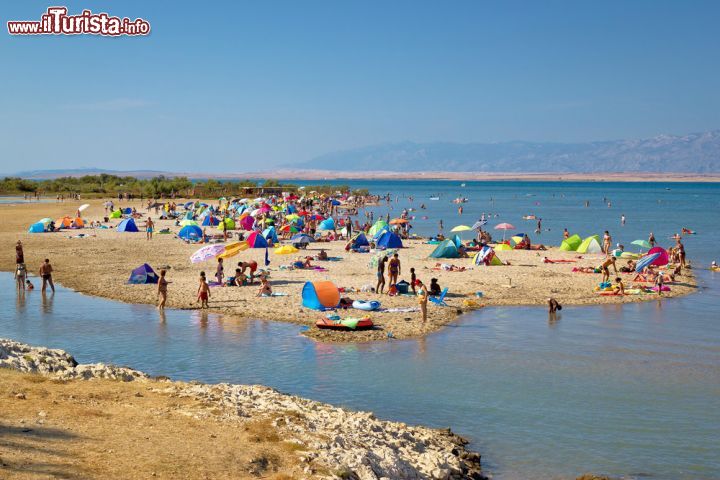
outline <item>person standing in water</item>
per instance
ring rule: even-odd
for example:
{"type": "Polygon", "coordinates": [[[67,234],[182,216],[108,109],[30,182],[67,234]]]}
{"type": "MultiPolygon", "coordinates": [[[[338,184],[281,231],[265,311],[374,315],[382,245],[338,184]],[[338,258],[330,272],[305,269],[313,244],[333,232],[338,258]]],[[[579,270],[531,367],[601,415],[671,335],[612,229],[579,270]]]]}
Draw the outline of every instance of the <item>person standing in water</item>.
{"type": "Polygon", "coordinates": [[[45,259],[41,266],[39,270],[39,274],[42,280],[42,286],[41,291],[45,294],[47,285],[49,284],[53,294],[55,293],[55,289],[52,277],[53,269],[50,263],[50,259],[45,259]]]}
{"type": "Polygon", "coordinates": [[[563,237],[565,240],[569,238],[569,232],[567,228],[564,228],[563,237]]]}
{"type": "Polygon", "coordinates": [[[656,240],[653,232],[650,232],[648,239],[648,243],[649,243],[651,247],[654,247],[656,243],[656,240]]]}
{"type": "Polygon", "coordinates": [[[17,263],[16,267],[15,275],[17,290],[22,291],[26,290],[27,272],[26,267],[24,263],[17,263]]]}
{"type": "Polygon", "coordinates": [[[626,223],[626,218],[624,214],[622,214],[621,217],[621,224],[623,227],[626,223]]]}
{"type": "Polygon", "coordinates": [[[548,298],[549,314],[554,314],[558,311],[562,310],[562,307],[560,303],[554,298],[548,298]]]}
{"type": "Polygon", "coordinates": [[[160,276],[158,280],[158,284],[157,295],[159,302],[157,308],[161,310],[165,308],[167,297],[167,286],[169,282],[166,279],[166,270],[162,269],[160,272],[160,276]]]}

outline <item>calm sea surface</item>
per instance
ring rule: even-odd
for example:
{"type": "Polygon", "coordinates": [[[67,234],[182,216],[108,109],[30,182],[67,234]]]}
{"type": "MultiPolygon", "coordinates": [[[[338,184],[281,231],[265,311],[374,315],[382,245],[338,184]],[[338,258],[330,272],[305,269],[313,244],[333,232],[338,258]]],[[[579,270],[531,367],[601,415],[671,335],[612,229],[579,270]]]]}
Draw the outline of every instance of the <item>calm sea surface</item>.
{"type": "MultiPolygon", "coordinates": [[[[670,245],[668,237],[686,226],[699,233],[684,240],[701,284],[699,294],[626,306],[567,307],[553,324],[542,308],[488,308],[470,315],[426,339],[354,345],[317,344],[299,335],[300,327],[263,321],[238,321],[194,311],[168,311],[163,317],[153,308],[88,297],[60,288],[57,294],[43,298],[38,290],[17,298],[10,274],[0,274],[0,336],[68,350],[82,362],[102,361],[128,365],[154,374],[211,382],[262,383],[284,391],[358,409],[369,409],[382,417],[440,427],[448,426],[472,439],[474,447],[483,453],[485,468],[499,479],[570,478],[587,471],[632,478],[683,479],[720,479],[720,287],[720,274],[701,269],[718,255],[720,186],[695,184],[468,182],[465,188],[458,182],[337,182],[393,195],[391,216],[397,216],[404,207],[416,208],[415,232],[434,233],[441,217],[447,230],[456,224],[472,224],[483,212],[499,215],[490,222],[510,222],[538,242],[558,244],[564,227],[583,236],[608,229],[624,245],[653,231],[662,244],[670,245]],[[543,217],[543,234],[534,236],[535,223],[522,220],[524,213],[543,217]],[[450,201],[458,195],[470,198],[461,217],[450,201]],[[620,214],[627,216],[627,225],[620,227],[620,214]],[[440,201],[429,201],[430,194],[440,194],[440,201]],[[610,209],[603,202],[603,196],[613,203],[610,209]]],[[[388,205],[375,208],[377,215],[388,213],[388,205]]]]}

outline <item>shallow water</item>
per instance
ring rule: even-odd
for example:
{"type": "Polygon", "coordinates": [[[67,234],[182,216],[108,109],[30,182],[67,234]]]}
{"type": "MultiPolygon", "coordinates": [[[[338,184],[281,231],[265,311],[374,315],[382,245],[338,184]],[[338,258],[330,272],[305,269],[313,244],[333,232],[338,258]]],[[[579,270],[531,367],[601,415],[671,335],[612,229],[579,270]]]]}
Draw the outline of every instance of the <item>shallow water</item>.
{"type": "MultiPolygon", "coordinates": [[[[717,313],[720,303],[720,274],[697,269],[702,291],[687,297],[626,306],[566,307],[553,323],[542,308],[490,308],[474,313],[426,339],[354,345],[319,344],[300,336],[298,326],[259,321],[239,321],[193,311],[169,311],[162,317],[153,307],[125,304],[89,297],[60,288],[57,294],[43,299],[38,290],[17,298],[10,274],[0,274],[0,299],[6,308],[0,309],[0,335],[29,343],[67,349],[82,362],[103,361],[124,364],[158,375],[212,382],[258,383],[327,402],[376,412],[381,417],[440,427],[448,426],[472,439],[474,447],[482,452],[485,468],[500,479],[572,478],[585,470],[633,478],[690,479],[720,478],[720,329],[717,313]]],[[[719,187],[702,185],[671,185],[672,191],[656,185],[598,184],[512,184],[466,186],[466,211],[478,216],[484,207],[473,199],[492,193],[503,221],[523,224],[515,219],[531,205],[541,209],[552,232],[543,232],[542,240],[555,244],[565,223],[572,230],[596,234],[607,225],[622,242],[645,237],[651,227],[662,240],[685,225],[700,232],[684,239],[691,259],[698,265],[707,265],[717,251],[719,187]],[[620,227],[618,205],[633,205],[626,227],[620,227]],[[604,191],[613,202],[613,208],[598,206],[604,191]],[[582,204],[585,197],[593,199],[588,210],[582,204]]],[[[443,198],[460,188],[455,183],[406,182],[394,187],[402,198],[404,189],[436,193],[445,187],[443,198]]],[[[417,230],[434,228],[436,220],[430,219],[417,230]]],[[[447,214],[449,205],[427,207],[447,214]]],[[[401,198],[396,209],[409,201],[401,198]]],[[[387,191],[382,184],[373,191],[387,191]]]]}
{"type": "Polygon", "coordinates": [[[620,475],[647,474],[655,478],[720,478],[720,460],[716,453],[720,438],[720,326],[706,317],[685,314],[689,304],[710,311],[719,305],[716,290],[691,297],[623,307],[567,307],[557,321],[550,323],[544,310],[536,308],[494,308],[478,312],[423,340],[351,345],[319,344],[300,336],[298,326],[261,321],[230,320],[196,311],[169,311],[163,316],[151,307],[125,304],[89,297],[60,288],[55,295],[43,298],[38,290],[17,298],[9,274],[0,275],[0,297],[5,308],[0,312],[0,335],[30,343],[68,349],[82,362],[102,361],[128,365],[158,375],[211,382],[260,383],[285,391],[358,409],[371,409],[382,417],[441,427],[450,426],[473,440],[473,446],[483,452],[486,468],[500,478],[568,478],[586,470],[620,475]]]}
{"type": "Polygon", "coordinates": [[[15,204],[38,203],[48,203],[55,200],[47,198],[42,198],[38,200],[25,199],[23,196],[20,196],[0,195],[0,204],[15,204]]]}

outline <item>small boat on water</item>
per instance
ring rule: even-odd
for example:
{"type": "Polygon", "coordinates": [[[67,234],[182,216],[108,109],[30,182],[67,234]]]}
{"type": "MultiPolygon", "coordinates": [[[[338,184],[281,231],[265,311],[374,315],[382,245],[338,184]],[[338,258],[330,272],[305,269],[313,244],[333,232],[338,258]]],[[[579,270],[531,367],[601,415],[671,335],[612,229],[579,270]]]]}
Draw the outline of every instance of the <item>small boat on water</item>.
{"type": "Polygon", "coordinates": [[[433,196],[429,197],[429,200],[433,200],[436,201],[440,199],[440,197],[438,196],[433,196]]]}
{"type": "Polygon", "coordinates": [[[464,187],[467,185],[465,183],[460,183],[462,184],[459,186],[464,187]]]}
{"type": "Polygon", "coordinates": [[[337,320],[333,320],[328,318],[321,318],[315,324],[317,328],[324,329],[345,331],[360,330],[366,330],[374,328],[374,324],[369,317],[364,317],[362,318],[349,318],[337,320]]]}

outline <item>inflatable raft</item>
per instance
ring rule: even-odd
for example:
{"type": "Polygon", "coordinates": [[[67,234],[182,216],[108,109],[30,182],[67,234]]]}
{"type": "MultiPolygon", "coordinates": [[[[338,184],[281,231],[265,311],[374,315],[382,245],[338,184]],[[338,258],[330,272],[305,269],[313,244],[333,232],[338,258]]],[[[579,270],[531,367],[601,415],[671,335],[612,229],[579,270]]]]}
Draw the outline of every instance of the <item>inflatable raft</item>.
{"type": "Polygon", "coordinates": [[[361,330],[373,329],[374,324],[369,317],[357,318],[352,318],[348,318],[339,320],[334,320],[326,318],[322,318],[315,323],[316,327],[322,329],[338,330],[342,331],[361,330]]]}
{"type": "Polygon", "coordinates": [[[367,311],[372,311],[377,310],[380,306],[380,301],[372,301],[356,300],[352,303],[352,307],[355,309],[367,311]]]}

